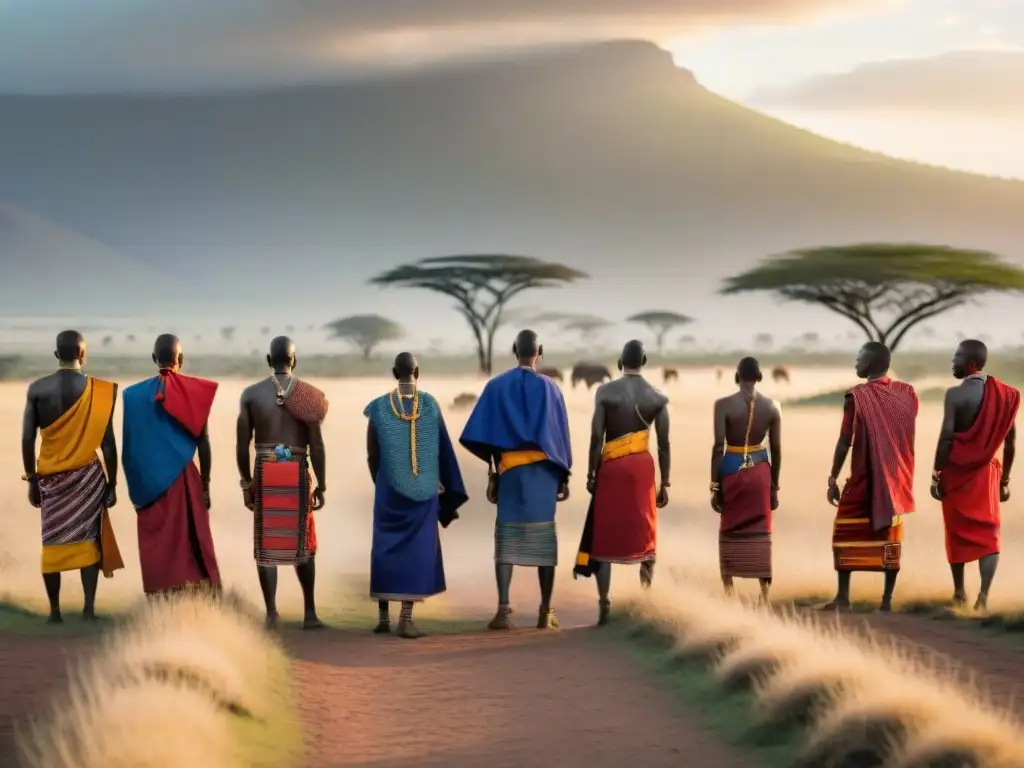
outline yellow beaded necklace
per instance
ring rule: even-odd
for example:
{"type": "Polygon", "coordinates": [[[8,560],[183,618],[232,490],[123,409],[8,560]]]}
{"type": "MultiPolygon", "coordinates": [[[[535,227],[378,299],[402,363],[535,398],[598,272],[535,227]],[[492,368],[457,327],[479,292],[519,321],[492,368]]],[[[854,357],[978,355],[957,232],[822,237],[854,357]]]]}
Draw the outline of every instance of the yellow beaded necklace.
{"type": "Polygon", "coordinates": [[[398,418],[410,424],[411,460],[412,476],[418,476],[418,465],[416,435],[416,422],[419,417],[419,398],[418,389],[414,388],[412,395],[402,394],[398,388],[389,393],[389,402],[394,415],[398,418]],[[404,409],[398,406],[402,399],[413,399],[412,410],[410,415],[405,414],[404,409]]]}

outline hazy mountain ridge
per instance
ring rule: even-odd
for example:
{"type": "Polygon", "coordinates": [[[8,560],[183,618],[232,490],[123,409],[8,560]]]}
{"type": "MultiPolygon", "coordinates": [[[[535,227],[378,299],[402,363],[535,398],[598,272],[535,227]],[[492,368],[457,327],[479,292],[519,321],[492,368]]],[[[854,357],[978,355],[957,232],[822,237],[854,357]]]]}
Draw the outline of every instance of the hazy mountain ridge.
{"type": "Polygon", "coordinates": [[[848,72],[816,76],[782,87],[761,89],[750,96],[749,103],[757,107],[776,108],[913,111],[979,111],[991,113],[1013,113],[1024,115],[1024,51],[959,51],[927,58],[879,61],[861,65],[848,72]]]}
{"type": "Polygon", "coordinates": [[[324,301],[332,313],[407,306],[415,294],[369,294],[362,284],[372,273],[400,261],[448,252],[491,250],[520,252],[564,260],[594,273],[595,281],[559,295],[572,310],[603,302],[675,306],[706,300],[720,278],[767,253],[810,244],[864,240],[925,240],[989,248],[1024,258],[1024,185],[900,162],[813,136],[713,95],[653,44],[619,42],[357,83],[208,96],[168,97],[0,97],[0,196],[106,243],[117,251],[217,287],[222,307],[266,298],[292,308],[324,301]],[[299,282],[282,291],[290,274],[299,282]]]}

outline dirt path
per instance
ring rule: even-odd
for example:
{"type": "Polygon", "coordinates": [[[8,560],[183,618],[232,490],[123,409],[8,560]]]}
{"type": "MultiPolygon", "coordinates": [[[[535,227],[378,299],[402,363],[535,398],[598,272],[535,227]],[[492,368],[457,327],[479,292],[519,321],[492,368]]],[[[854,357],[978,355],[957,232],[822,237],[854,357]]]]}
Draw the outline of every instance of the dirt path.
{"type": "Polygon", "coordinates": [[[317,766],[500,766],[569,765],[608,766],[676,766],[684,763],[695,768],[748,765],[745,760],[717,742],[673,701],[671,695],[655,686],[625,657],[593,635],[594,629],[578,629],[547,633],[529,630],[440,636],[411,641],[354,633],[288,634],[287,643],[298,659],[296,671],[306,697],[303,713],[317,766]]]}

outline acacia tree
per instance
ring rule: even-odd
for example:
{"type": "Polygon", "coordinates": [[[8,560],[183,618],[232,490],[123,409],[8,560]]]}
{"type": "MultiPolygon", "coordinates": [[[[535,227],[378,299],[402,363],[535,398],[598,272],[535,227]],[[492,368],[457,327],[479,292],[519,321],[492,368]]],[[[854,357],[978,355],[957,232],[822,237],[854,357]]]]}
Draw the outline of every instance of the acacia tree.
{"type": "Polygon", "coordinates": [[[229,344],[233,342],[235,337],[236,332],[236,328],[233,326],[226,326],[220,329],[220,334],[222,338],[225,342],[229,344]]]}
{"type": "Polygon", "coordinates": [[[383,342],[399,339],[404,336],[404,330],[400,324],[376,314],[350,316],[335,320],[325,325],[325,329],[330,332],[329,338],[348,341],[360,350],[364,359],[370,359],[374,349],[383,342]]]}
{"type": "Polygon", "coordinates": [[[505,255],[456,255],[424,259],[412,264],[398,266],[377,276],[369,282],[374,285],[425,289],[455,298],[457,311],[465,318],[473,333],[481,373],[490,376],[492,369],[494,335],[503,322],[503,311],[510,300],[530,289],[556,287],[588,276],[583,273],[560,264],[523,256],[505,255]]]}
{"type": "Polygon", "coordinates": [[[655,334],[658,354],[662,354],[664,347],[664,340],[667,334],[675,328],[692,322],[692,318],[681,314],[665,310],[655,310],[641,313],[628,317],[626,322],[637,323],[645,325],[655,334]]]}
{"type": "Polygon", "coordinates": [[[103,348],[108,348],[112,346],[114,342],[113,336],[108,335],[103,338],[101,343],[103,348]]]}
{"type": "Polygon", "coordinates": [[[765,332],[755,334],[754,341],[754,346],[758,349],[763,350],[767,350],[773,347],[774,343],[774,338],[772,334],[765,332]]]}
{"type": "Polygon", "coordinates": [[[894,351],[909,331],[920,323],[971,301],[988,292],[1014,292],[1024,290],[1024,271],[989,252],[919,244],[861,244],[803,249],[768,258],[752,269],[727,279],[720,292],[725,295],[767,291],[783,301],[797,301],[819,305],[853,322],[869,339],[881,342],[894,351]]]}

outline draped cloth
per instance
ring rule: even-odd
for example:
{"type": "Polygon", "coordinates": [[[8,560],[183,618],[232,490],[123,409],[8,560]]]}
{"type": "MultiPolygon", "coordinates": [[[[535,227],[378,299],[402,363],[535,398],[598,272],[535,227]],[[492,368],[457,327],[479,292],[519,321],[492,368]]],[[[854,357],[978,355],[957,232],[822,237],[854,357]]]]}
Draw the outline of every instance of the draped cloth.
{"type": "Polygon", "coordinates": [[[941,473],[943,496],[942,503],[948,563],[968,563],[1000,551],[1000,535],[1001,525],[999,492],[1003,466],[997,455],[1016,419],[1020,401],[1020,391],[988,375],[985,383],[982,404],[973,425],[966,431],[954,435],[947,463],[941,473]]]}
{"type": "Polygon", "coordinates": [[[370,594],[373,599],[395,601],[419,601],[446,591],[446,582],[439,526],[446,527],[458,517],[458,509],[468,500],[452,442],[436,398],[420,390],[414,445],[411,424],[394,413],[392,402],[408,417],[412,411],[412,399],[386,395],[369,402],[364,411],[378,439],[380,462],[375,480],[371,558],[370,594]],[[412,461],[413,453],[416,457],[415,475],[412,461]]]}
{"type": "Polygon", "coordinates": [[[873,571],[898,570],[901,562],[903,530],[901,517],[914,511],[913,485],[915,432],[919,401],[912,386],[886,377],[855,386],[847,394],[842,432],[851,442],[851,473],[843,487],[833,529],[833,551],[835,568],[839,571],[873,571]]]}
{"type": "Polygon", "coordinates": [[[41,430],[41,444],[37,467],[41,506],[42,549],[41,568],[44,574],[84,568],[99,563],[105,577],[110,578],[115,571],[124,567],[106,506],[107,480],[97,454],[115,408],[117,387],[113,383],[88,376],[85,390],[76,402],[54,422],[41,430]]]}
{"type": "Polygon", "coordinates": [[[487,383],[460,436],[460,443],[474,455],[490,464],[496,457],[500,474],[495,532],[495,562],[532,566],[553,566],[557,564],[556,499],[559,485],[568,479],[572,462],[567,413],[563,396],[554,381],[527,368],[517,367],[495,377],[487,383]]]}
{"type": "Polygon", "coordinates": [[[720,519],[719,544],[720,574],[725,577],[772,579],[772,514],[770,502],[771,486],[771,466],[767,449],[760,446],[726,446],[719,472],[722,494],[722,511],[720,519]],[[754,466],[743,468],[744,453],[754,466]]]}
{"type": "Polygon", "coordinates": [[[122,443],[122,464],[130,498],[136,510],[140,562],[144,591],[153,594],[201,586],[220,587],[221,580],[211,533],[209,511],[204,502],[202,480],[194,462],[199,439],[207,422],[218,387],[214,381],[166,372],[125,389],[122,443]]]}
{"type": "MultiPolygon", "coordinates": [[[[254,560],[262,566],[300,565],[315,557],[318,547],[315,518],[312,506],[313,485],[309,470],[308,455],[297,452],[289,459],[281,461],[272,448],[264,449],[257,447],[252,492],[256,509],[254,515],[254,560]]],[[[294,379],[281,405],[293,419],[309,426],[320,426],[325,421],[329,407],[328,399],[320,389],[300,379],[294,379]]]]}
{"type": "Polygon", "coordinates": [[[595,475],[595,487],[588,510],[574,569],[574,576],[588,577],[594,573],[594,565],[600,563],[632,564],[655,560],[656,555],[657,529],[656,485],[654,459],[649,450],[650,432],[646,430],[627,434],[605,443],[600,464],[595,475]]]}

